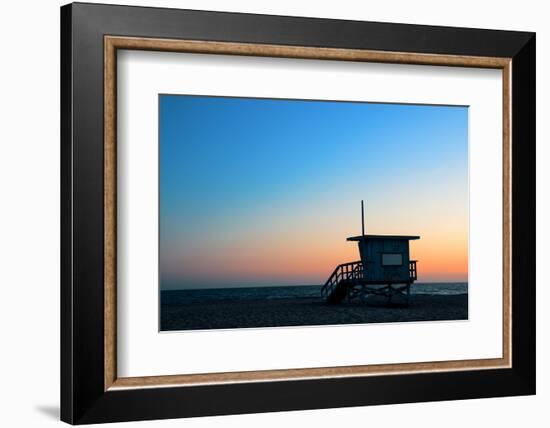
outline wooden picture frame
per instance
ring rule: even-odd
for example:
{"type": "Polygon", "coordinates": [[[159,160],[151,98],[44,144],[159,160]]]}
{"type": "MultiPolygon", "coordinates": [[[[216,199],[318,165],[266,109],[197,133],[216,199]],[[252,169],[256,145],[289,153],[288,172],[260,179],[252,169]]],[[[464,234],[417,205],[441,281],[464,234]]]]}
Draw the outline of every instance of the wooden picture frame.
{"type": "Polygon", "coordinates": [[[61,419],[72,424],[335,407],[530,394],[535,392],[535,34],[529,33],[240,14],[85,4],[76,4],[61,7],[61,183],[62,197],[61,274],[61,419]],[[503,77],[503,293],[503,358],[491,359],[218,373],[128,378],[116,376],[116,51],[126,49],[196,53],[453,66],[502,69],[503,77]]]}

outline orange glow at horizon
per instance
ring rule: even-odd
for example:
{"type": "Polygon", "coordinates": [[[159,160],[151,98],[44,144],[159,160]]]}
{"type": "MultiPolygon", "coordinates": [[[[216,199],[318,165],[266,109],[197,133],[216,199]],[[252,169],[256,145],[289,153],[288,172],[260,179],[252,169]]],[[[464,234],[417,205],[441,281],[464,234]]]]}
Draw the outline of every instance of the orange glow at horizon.
{"type": "MultiPolygon", "coordinates": [[[[206,238],[201,248],[194,248],[187,253],[174,252],[165,256],[167,262],[163,267],[163,273],[168,279],[171,274],[180,276],[182,271],[190,281],[197,278],[206,278],[211,282],[248,280],[252,283],[262,282],[261,278],[265,278],[265,283],[304,285],[322,284],[338,264],[360,259],[357,243],[345,241],[347,237],[357,234],[344,231],[344,227],[334,227],[330,229],[325,225],[309,222],[310,228],[304,229],[302,220],[293,219],[302,226],[294,231],[291,224],[260,231],[250,223],[249,236],[237,238],[221,234],[212,239],[206,238]]],[[[417,224],[415,227],[403,226],[399,228],[381,227],[366,233],[399,234],[419,234],[421,239],[410,242],[410,260],[418,260],[418,282],[468,282],[468,243],[466,222],[460,222],[453,227],[447,222],[445,227],[432,220],[421,227],[417,224]]]]}

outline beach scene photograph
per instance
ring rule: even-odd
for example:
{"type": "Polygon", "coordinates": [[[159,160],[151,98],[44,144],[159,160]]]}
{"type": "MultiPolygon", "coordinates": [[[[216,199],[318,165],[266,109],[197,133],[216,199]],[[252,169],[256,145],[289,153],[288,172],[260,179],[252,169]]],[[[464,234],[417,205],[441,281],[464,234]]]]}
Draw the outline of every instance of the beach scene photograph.
{"type": "Polygon", "coordinates": [[[367,102],[160,94],[159,99],[159,331],[292,327],[384,323],[454,321],[468,319],[468,106],[377,103],[367,102]]]}

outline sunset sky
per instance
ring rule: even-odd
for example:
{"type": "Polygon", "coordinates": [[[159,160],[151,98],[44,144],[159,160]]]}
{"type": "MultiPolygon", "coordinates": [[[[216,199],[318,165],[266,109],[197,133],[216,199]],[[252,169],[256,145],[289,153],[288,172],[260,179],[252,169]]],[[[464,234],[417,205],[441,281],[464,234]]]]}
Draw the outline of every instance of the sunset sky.
{"type": "Polygon", "coordinates": [[[468,267],[468,107],[436,106],[160,95],[160,272],[162,289],[247,286],[310,285],[323,283],[337,264],[360,259],[356,243],[346,241],[346,237],[361,234],[360,201],[365,199],[366,233],[420,235],[421,239],[411,242],[411,257],[418,260],[418,282],[466,282],[468,267]]]}

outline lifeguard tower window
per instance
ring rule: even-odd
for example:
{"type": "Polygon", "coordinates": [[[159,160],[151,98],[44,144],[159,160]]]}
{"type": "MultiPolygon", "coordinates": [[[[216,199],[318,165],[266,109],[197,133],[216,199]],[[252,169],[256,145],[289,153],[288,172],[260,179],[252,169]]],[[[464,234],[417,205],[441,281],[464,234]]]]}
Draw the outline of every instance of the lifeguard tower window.
{"type": "Polygon", "coordinates": [[[382,255],[382,265],[385,266],[401,266],[403,263],[402,253],[385,253],[383,254],[382,255]]]}

